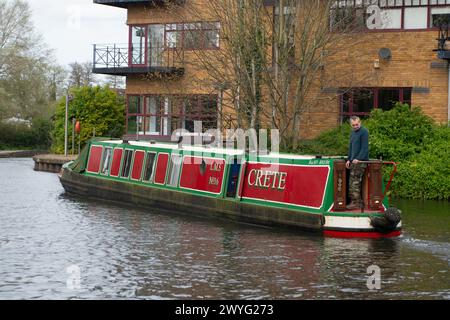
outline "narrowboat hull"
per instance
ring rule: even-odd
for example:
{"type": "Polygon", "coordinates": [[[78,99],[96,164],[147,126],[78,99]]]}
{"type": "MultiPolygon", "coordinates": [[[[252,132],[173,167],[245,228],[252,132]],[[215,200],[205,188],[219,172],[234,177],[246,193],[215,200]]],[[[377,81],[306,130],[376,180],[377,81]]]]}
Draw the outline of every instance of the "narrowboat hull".
{"type": "Polygon", "coordinates": [[[60,180],[66,192],[91,198],[98,198],[123,203],[134,204],[140,207],[163,209],[183,214],[187,214],[203,218],[215,218],[262,225],[267,226],[283,226],[299,228],[319,232],[323,230],[323,215],[272,207],[267,207],[242,203],[224,199],[220,199],[175,191],[148,187],[126,183],[100,179],[76,173],[65,167],[60,174],[60,180]]]}
{"type": "Polygon", "coordinates": [[[241,153],[221,150],[181,149],[177,146],[157,145],[139,143],[102,141],[91,142],[76,161],[65,165],[60,174],[60,180],[66,192],[92,198],[97,198],[136,205],[140,207],[155,208],[199,217],[221,219],[267,226],[279,226],[306,230],[332,237],[351,238],[383,238],[396,237],[401,234],[401,221],[396,222],[388,228],[378,228],[374,223],[374,218],[383,220],[388,201],[382,195],[381,177],[373,169],[370,176],[380,180],[379,189],[375,184],[367,183],[367,209],[349,212],[342,205],[345,192],[339,170],[340,160],[307,158],[289,155],[266,156],[250,159],[241,153]],[[237,164],[238,157],[241,162],[237,164]]]}

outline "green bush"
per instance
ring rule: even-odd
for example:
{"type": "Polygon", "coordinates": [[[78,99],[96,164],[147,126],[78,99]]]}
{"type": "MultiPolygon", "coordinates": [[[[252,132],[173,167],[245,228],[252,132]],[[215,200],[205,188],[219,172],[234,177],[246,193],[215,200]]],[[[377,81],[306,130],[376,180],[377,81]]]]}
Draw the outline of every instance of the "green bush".
{"type": "Polygon", "coordinates": [[[393,188],[395,194],[401,197],[407,198],[424,199],[434,199],[445,200],[450,199],[450,148],[447,142],[437,141],[431,144],[428,148],[408,161],[400,163],[397,177],[394,181],[393,188]]]}
{"type": "Polygon", "coordinates": [[[31,126],[21,123],[0,123],[0,149],[5,150],[28,149],[32,149],[47,150],[51,144],[51,131],[52,125],[50,120],[43,118],[37,118],[32,121],[31,126]]]}
{"type": "Polygon", "coordinates": [[[43,150],[47,150],[51,147],[52,141],[51,134],[53,127],[51,120],[43,118],[37,118],[32,121],[31,131],[34,139],[34,145],[39,149],[43,150]]]}
{"type": "MultiPolygon", "coordinates": [[[[371,158],[383,159],[394,161],[403,161],[422,151],[423,146],[433,141],[435,128],[432,119],[423,114],[420,108],[411,108],[406,104],[402,104],[398,103],[391,111],[384,111],[377,109],[372,112],[370,118],[363,121],[363,126],[369,129],[370,135],[369,143],[370,145],[370,154],[371,158]]],[[[314,140],[308,141],[304,141],[298,151],[302,153],[309,153],[327,155],[346,155],[348,150],[349,138],[351,131],[349,124],[345,123],[337,128],[327,131],[314,140]]]]}
{"type": "MultiPolygon", "coordinates": [[[[405,198],[428,199],[450,199],[450,127],[436,125],[431,118],[423,114],[420,108],[411,108],[407,105],[398,103],[391,111],[374,110],[369,119],[363,121],[363,125],[369,129],[370,135],[369,141],[371,158],[393,161],[398,163],[398,171],[394,179],[391,190],[393,194],[405,198]]],[[[347,155],[349,139],[351,130],[349,124],[345,124],[337,128],[324,133],[315,140],[303,142],[300,152],[304,153],[328,155],[347,155]]],[[[390,175],[391,169],[387,169],[385,173],[386,180],[390,175]]]]}
{"type": "MultiPolygon", "coordinates": [[[[118,138],[123,135],[125,118],[124,113],[125,105],[123,97],[116,94],[116,92],[107,87],[82,87],[76,88],[71,91],[73,98],[69,104],[68,116],[69,120],[68,130],[69,150],[72,145],[71,141],[73,125],[71,120],[74,118],[80,121],[81,127],[80,135],[76,137],[76,150],[78,147],[78,139],[80,139],[82,148],[86,142],[93,137],[95,130],[95,136],[103,136],[107,137],[118,138]]],[[[52,148],[55,153],[64,153],[65,119],[65,96],[59,102],[57,108],[55,118],[53,134],[53,143],[52,148]]]]}
{"type": "Polygon", "coordinates": [[[416,154],[421,152],[423,145],[429,143],[432,139],[434,127],[433,120],[427,116],[423,114],[420,108],[411,108],[406,104],[402,104],[398,103],[391,111],[383,111],[379,109],[373,111],[370,118],[365,122],[365,126],[369,129],[370,135],[370,154],[372,158],[382,159],[394,161],[401,161],[406,160],[416,154]]]}
{"type": "Polygon", "coordinates": [[[0,144],[4,150],[9,149],[20,149],[32,145],[33,141],[32,140],[31,130],[29,126],[25,124],[21,123],[0,123],[0,144]]]}
{"type": "MultiPolygon", "coordinates": [[[[375,110],[366,124],[370,132],[370,152],[372,158],[381,158],[399,163],[398,168],[392,187],[393,194],[404,198],[427,199],[450,199],[450,128],[437,126],[431,118],[423,114],[420,108],[411,108],[407,105],[397,104],[395,108],[390,111],[384,112],[380,110],[375,110]]],[[[386,170],[385,179],[391,174],[386,170]]]]}
{"type": "Polygon", "coordinates": [[[348,149],[349,138],[351,131],[350,125],[344,125],[334,129],[333,129],[324,133],[314,140],[304,141],[301,142],[300,147],[297,151],[303,154],[325,155],[328,156],[337,156],[335,155],[343,156],[347,155],[348,149]]]}

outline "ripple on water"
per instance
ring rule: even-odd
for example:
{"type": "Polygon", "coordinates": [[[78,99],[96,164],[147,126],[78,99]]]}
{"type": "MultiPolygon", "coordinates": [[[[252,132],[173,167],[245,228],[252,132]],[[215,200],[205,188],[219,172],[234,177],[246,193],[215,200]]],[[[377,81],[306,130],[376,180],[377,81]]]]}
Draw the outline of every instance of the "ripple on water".
{"type": "MultiPolygon", "coordinates": [[[[153,209],[144,210],[65,195],[56,175],[34,172],[32,159],[0,159],[0,204],[0,262],[0,299],[145,299],[154,300],[177,299],[366,299],[414,298],[450,299],[450,289],[448,284],[449,260],[448,242],[442,241],[441,229],[434,235],[430,224],[440,225],[441,221],[429,214],[426,240],[411,235],[392,241],[325,239],[313,235],[192,218],[157,211],[153,209]],[[379,265],[382,271],[382,291],[368,293],[366,284],[368,266],[379,265]],[[70,289],[67,283],[75,279],[80,281],[80,288],[70,289]],[[68,272],[68,270],[79,270],[79,274],[68,272]]],[[[407,221],[412,230],[421,230],[423,224],[407,221]]]]}

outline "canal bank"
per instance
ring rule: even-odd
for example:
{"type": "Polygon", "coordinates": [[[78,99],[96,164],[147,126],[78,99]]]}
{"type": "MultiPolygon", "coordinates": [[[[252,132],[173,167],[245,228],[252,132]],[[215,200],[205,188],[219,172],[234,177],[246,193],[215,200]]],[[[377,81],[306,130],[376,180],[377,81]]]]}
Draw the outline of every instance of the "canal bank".
{"type": "Polygon", "coordinates": [[[33,157],[35,163],[34,170],[37,171],[41,171],[55,173],[60,173],[61,169],[64,164],[74,160],[77,158],[77,155],[66,156],[62,155],[48,154],[42,155],[37,155],[33,157]]]}
{"type": "Polygon", "coordinates": [[[358,239],[354,240],[326,238],[303,232],[294,232],[184,216],[182,212],[163,212],[154,207],[146,210],[112,203],[67,196],[60,184],[57,176],[34,171],[32,159],[0,159],[0,204],[0,259],[2,266],[0,273],[0,299],[257,299],[450,299],[450,240],[449,202],[397,200],[393,203],[404,211],[404,236],[398,239],[358,239]],[[369,290],[367,286],[370,275],[368,271],[372,265],[381,268],[381,290],[369,290]],[[73,282],[74,269],[80,280],[79,286],[67,286],[73,282]]]}
{"type": "Polygon", "coordinates": [[[49,152],[44,151],[28,150],[16,150],[14,151],[0,151],[0,158],[29,158],[33,157],[37,155],[40,155],[48,153],[49,152]]]}
{"type": "Polygon", "coordinates": [[[11,151],[0,151],[0,159],[15,158],[33,158],[34,162],[34,171],[41,171],[55,173],[59,173],[63,165],[68,162],[75,160],[77,157],[77,155],[70,155],[68,156],[52,154],[48,154],[48,151],[26,150],[15,150],[11,151]]]}

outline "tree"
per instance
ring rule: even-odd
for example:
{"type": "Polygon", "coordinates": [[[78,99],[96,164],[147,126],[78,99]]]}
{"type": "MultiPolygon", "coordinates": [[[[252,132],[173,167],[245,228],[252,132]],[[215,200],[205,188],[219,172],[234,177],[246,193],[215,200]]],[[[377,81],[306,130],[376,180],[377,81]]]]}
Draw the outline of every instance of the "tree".
{"type": "Polygon", "coordinates": [[[313,105],[317,104],[320,97],[317,90],[325,80],[323,71],[328,57],[333,54],[334,50],[345,32],[337,33],[330,32],[330,25],[329,15],[335,2],[330,0],[311,0],[307,1],[287,0],[279,0],[274,10],[273,37],[273,72],[266,72],[266,82],[269,89],[272,107],[270,116],[273,127],[279,129],[285,149],[289,143],[295,151],[297,147],[301,128],[301,118],[303,113],[309,111],[313,105]]]}
{"type": "Polygon", "coordinates": [[[58,84],[55,78],[53,88],[51,75],[52,57],[51,51],[47,49],[40,36],[34,33],[34,29],[31,19],[31,12],[27,3],[21,0],[0,0],[0,117],[5,118],[18,115],[25,120],[31,120],[36,117],[47,116],[51,113],[50,105],[56,94],[58,84]]]}
{"type": "Polygon", "coordinates": [[[11,3],[5,0],[0,0],[0,77],[5,77],[8,61],[13,55],[25,53],[32,46],[33,30],[31,23],[31,15],[28,4],[26,2],[19,0],[14,0],[11,3]]]}
{"type": "MultiPolygon", "coordinates": [[[[95,87],[84,87],[72,88],[70,92],[73,98],[70,102],[68,116],[70,120],[74,118],[81,122],[81,127],[80,140],[82,145],[94,136],[103,136],[120,138],[124,132],[124,113],[125,105],[123,97],[118,95],[108,87],[103,87],[97,86],[95,87]]],[[[53,151],[60,153],[64,152],[65,121],[65,98],[61,98],[58,104],[55,117],[53,136],[53,151]]],[[[72,121],[69,121],[70,128],[67,130],[70,134],[72,131],[72,121]]]]}
{"type": "MultiPolygon", "coordinates": [[[[263,23],[265,15],[263,2],[258,0],[221,0],[193,3],[186,6],[186,12],[182,18],[186,21],[220,21],[220,50],[203,50],[193,51],[194,58],[185,62],[195,70],[198,76],[194,81],[203,87],[218,88],[221,92],[223,110],[231,106],[236,114],[237,127],[244,129],[260,127],[259,117],[263,101],[262,86],[263,74],[263,65],[267,63],[267,56],[262,48],[266,48],[270,45],[267,29],[263,23]]],[[[185,37],[191,36],[185,33],[185,37]]]]}
{"type": "Polygon", "coordinates": [[[95,83],[96,79],[92,71],[92,63],[88,62],[82,63],[75,62],[68,65],[71,67],[69,78],[69,86],[74,87],[91,86],[95,83]]]}
{"type": "Polygon", "coordinates": [[[20,114],[22,119],[31,120],[36,117],[48,113],[50,93],[46,76],[47,68],[46,62],[41,59],[32,59],[25,57],[15,57],[13,64],[9,65],[8,71],[9,75],[2,83],[3,88],[9,93],[11,99],[9,109],[10,113],[16,114],[20,114]]]}
{"type": "Polygon", "coordinates": [[[110,75],[104,77],[103,85],[107,85],[112,89],[125,89],[126,83],[125,85],[125,80],[126,78],[122,76],[110,75]]]}
{"type": "Polygon", "coordinates": [[[258,129],[263,123],[279,130],[283,149],[296,148],[302,129],[302,116],[325,99],[331,98],[321,94],[321,88],[330,83],[339,84],[340,77],[352,74],[350,69],[345,75],[334,72],[333,65],[336,54],[341,50],[358,44],[359,40],[352,37],[352,41],[344,41],[359,28],[351,22],[356,13],[352,11],[339,16],[340,8],[335,0],[276,0],[273,6],[264,6],[261,0],[218,0],[190,3],[183,18],[187,21],[220,21],[220,50],[200,50],[192,52],[195,57],[188,63],[198,70],[196,81],[204,86],[224,88],[224,103],[233,108],[237,118],[238,127],[244,129],[258,129]]]}
{"type": "Polygon", "coordinates": [[[67,70],[62,67],[58,65],[54,65],[48,67],[47,74],[47,80],[49,83],[49,88],[50,92],[49,94],[49,98],[51,102],[55,102],[66,93],[65,88],[67,84],[67,80],[68,74],[67,70]]]}

